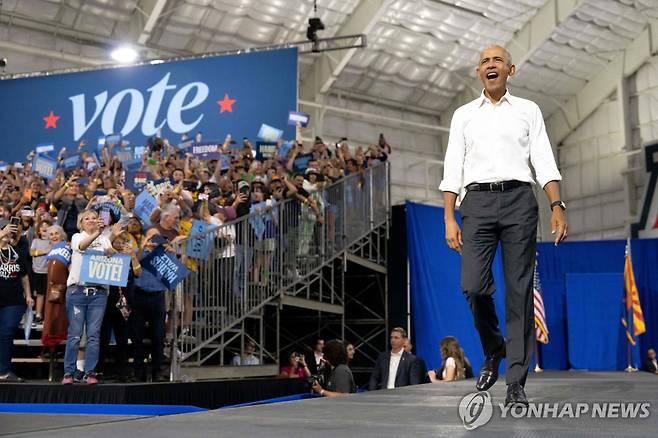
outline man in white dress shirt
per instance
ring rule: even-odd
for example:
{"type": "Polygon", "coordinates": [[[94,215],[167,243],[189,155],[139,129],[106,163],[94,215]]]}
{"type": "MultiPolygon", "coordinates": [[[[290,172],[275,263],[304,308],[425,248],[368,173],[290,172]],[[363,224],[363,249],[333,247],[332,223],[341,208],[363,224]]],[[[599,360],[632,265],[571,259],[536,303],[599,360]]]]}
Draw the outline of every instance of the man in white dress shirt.
{"type": "Polygon", "coordinates": [[[516,73],[508,50],[498,46],[491,46],[481,52],[476,72],[484,86],[483,95],[456,110],[452,119],[442,181],[440,187],[444,194],[446,237],[447,245],[462,255],[461,287],[470,305],[486,358],[475,387],[481,391],[489,389],[498,378],[498,366],[502,358],[506,357],[507,404],[527,403],[524,387],[534,346],[534,314],[532,285],[535,256],[538,207],[531,185],[535,182],[532,169],[538,182],[547,194],[552,209],[551,224],[557,246],[567,235],[566,205],[560,200],[559,183],[561,179],[546,132],[541,111],[534,102],[511,95],[507,89],[507,79],[516,73]],[[499,329],[492,295],[495,289],[491,267],[499,241],[501,245],[506,289],[506,325],[508,337],[504,339],[499,329]],[[463,186],[467,192],[459,208],[463,230],[459,226],[454,215],[456,199],[463,186]]]}
{"type": "Polygon", "coordinates": [[[405,330],[400,327],[396,327],[391,330],[390,337],[390,342],[391,350],[380,354],[377,359],[369,382],[369,390],[390,389],[406,386],[422,383],[419,378],[418,361],[414,355],[404,350],[404,346],[407,335],[405,330]]]}

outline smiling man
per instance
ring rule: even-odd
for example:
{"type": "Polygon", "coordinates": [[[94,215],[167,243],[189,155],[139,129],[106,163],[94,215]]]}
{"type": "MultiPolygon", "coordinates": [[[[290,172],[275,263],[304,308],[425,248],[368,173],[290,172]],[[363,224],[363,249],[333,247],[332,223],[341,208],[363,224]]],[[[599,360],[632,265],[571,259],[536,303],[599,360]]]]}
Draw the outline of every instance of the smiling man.
{"type": "Polygon", "coordinates": [[[566,205],[560,200],[559,185],[561,177],[555,162],[540,109],[534,102],[511,95],[507,89],[507,80],[517,72],[509,52],[501,46],[491,46],[481,52],[476,72],[484,87],[481,96],[456,110],[452,119],[442,181],[439,188],[444,192],[446,240],[448,246],[462,255],[461,286],[470,306],[486,358],[476,384],[477,390],[486,391],[497,381],[500,360],[506,356],[507,404],[527,403],[524,387],[534,346],[534,314],[532,284],[535,258],[538,206],[531,186],[536,180],[547,194],[552,212],[551,223],[556,246],[567,236],[566,205]],[[501,244],[506,291],[505,306],[507,340],[501,334],[492,295],[495,289],[491,268],[495,250],[501,244]],[[459,226],[454,215],[456,199],[462,188],[467,190],[460,207],[463,230],[459,226]]]}

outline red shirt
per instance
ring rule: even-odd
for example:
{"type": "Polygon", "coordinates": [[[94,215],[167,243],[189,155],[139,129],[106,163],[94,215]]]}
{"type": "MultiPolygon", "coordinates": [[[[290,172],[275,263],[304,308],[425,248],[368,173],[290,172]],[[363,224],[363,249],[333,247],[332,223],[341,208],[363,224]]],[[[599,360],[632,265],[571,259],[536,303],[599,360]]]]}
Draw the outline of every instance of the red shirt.
{"type": "MultiPolygon", "coordinates": [[[[281,374],[286,373],[284,374],[290,375],[293,370],[293,366],[286,366],[281,368],[281,374]]],[[[305,372],[303,367],[298,367],[297,370],[298,377],[301,379],[305,379],[305,372]]]]}

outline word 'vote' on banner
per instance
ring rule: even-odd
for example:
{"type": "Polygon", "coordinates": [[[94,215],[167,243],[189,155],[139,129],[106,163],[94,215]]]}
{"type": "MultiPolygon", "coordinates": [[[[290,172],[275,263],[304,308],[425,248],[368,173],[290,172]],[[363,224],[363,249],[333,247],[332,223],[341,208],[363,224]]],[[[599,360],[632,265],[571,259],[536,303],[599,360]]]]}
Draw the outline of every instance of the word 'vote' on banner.
{"type": "Polygon", "coordinates": [[[83,256],[80,274],[80,281],[86,284],[94,284],[116,286],[123,287],[127,285],[129,271],[130,267],[131,257],[124,254],[118,254],[108,257],[101,252],[95,251],[86,251],[83,256]]]}

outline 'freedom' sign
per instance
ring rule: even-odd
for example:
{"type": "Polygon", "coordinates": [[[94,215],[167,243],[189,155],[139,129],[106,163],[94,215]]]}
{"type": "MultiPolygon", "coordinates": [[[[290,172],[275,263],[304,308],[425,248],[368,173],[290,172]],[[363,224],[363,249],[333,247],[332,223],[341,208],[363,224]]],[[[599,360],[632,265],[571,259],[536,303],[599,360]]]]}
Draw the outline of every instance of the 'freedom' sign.
{"type": "Polygon", "coordinates": [[[130,256],[123,254],[115,254],[111,257],[105,256],[102,252],[94,251],[86,251],[83,256],[80,274],[80,281],[86,284],[94,284],[116,286],[123,287],[127,285],[131,259],[130,256]]]}
{"type": "Polygon", "coordinates": [[[192,143],[188,149],[193,155],[202,160],[219,160],[221,156],[221,152],[222,144],[217,142],[205,142],[201,143],[192,143]]]}

